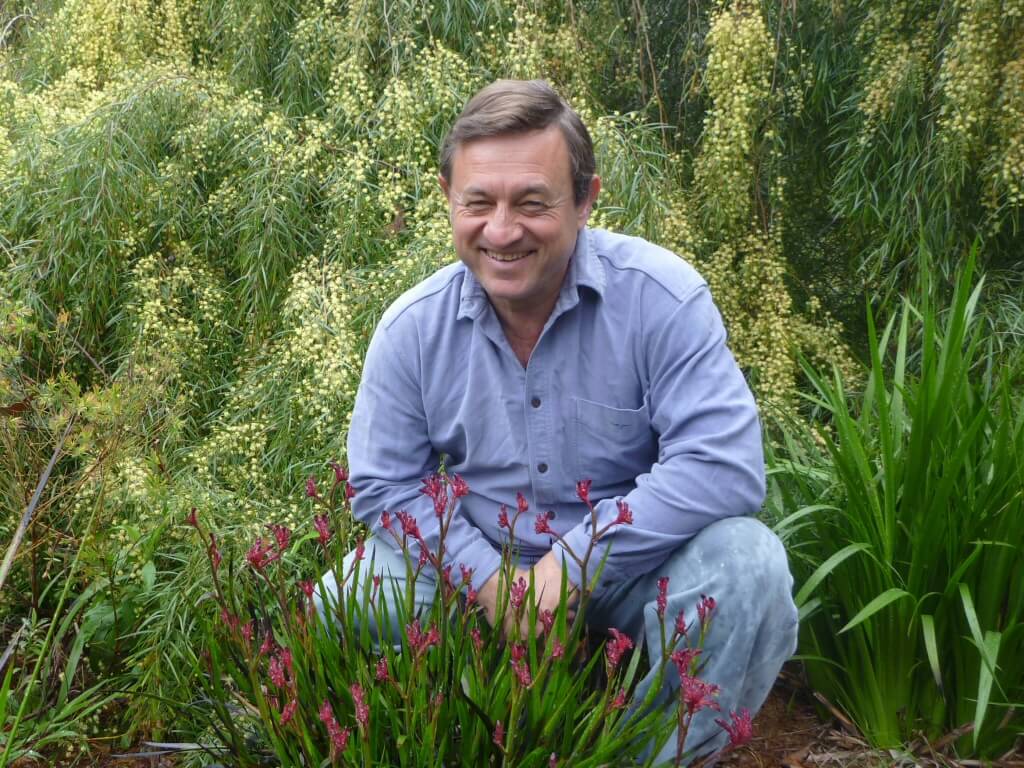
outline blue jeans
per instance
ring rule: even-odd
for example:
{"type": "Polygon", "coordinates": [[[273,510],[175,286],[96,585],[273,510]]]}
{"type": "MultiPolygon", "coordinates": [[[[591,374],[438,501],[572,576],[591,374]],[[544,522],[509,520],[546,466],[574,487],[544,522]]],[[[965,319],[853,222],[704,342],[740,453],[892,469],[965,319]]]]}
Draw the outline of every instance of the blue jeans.
{"type": "MultiPolygon", "coordinates": [[[[718,716],[728,720],[728,712],[746,707],[753,715],[762,706],[784,662],[795,652],[797,639],[797,611],[790,594],[793,582],[783,545],[771,530],[755,518],[735,517],[715,521],[676,551],[663,564],[651,572],[601,590],[592,596],[585,615],[589,626],[601,632],[613,627],[637,640],[644,636],[652,669],[657,666],[662,646],[656,602],[658,578],[669,577],[666,623],[669,636],[680,609],[691,622],[697,618],[696,607],[702,594],[714,597],[717,605],[704,645],[701,678],[720,687],[719,702],[721,713],[706,708],[695,716],[687,738],[686,750],[706,754],[725,746],[728,736],[713,722],[718,716]]],[[[375,547],[372,540],[366,543],[364,570],[373,558],[375,574],[391,576],[396,593],[405,591],[406,562],[388,546],[375,547]]],[[[434,601],[435,583],[425,568],[414,585],[416,611],[426,613],[434,601]]],[[[664,709],[674,708],[680,683],[677,671],[670,663],[656,701],[664,709]]],[[[676,747],[673,735],[660,752],[655,764],[673,760],[676,747]]],[[[397,645],[403,629],[393,614],[387,641],[397,645]]],[[[655,679],[653,671],[637,684],[636,699],[642,699],[655,679]]],[[[323,579],[325,589],[333,599],[338,588],[330,572],[323,579]]],[[[345,558],[345,572],[351,567],[354,552],[345,558]]],[[[381,639],[378,627],[371,627],[371,634],[381,639]]],[[[321,597],[317,595],[317,608],[323,616],[321,597]]]]}

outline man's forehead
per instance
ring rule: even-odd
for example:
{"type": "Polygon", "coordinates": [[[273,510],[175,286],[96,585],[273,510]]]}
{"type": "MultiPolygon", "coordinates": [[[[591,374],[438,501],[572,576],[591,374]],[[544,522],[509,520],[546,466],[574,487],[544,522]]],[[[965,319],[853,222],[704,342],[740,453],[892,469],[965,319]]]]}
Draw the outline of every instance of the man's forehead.
{"type": "Polygon", "coordinates": [[[459,144],[452,154],[452,170],[453,182],[458,177],[463,192],[468,193],[473,186],[490,187],[495,180],[487,177],[499,177],[504,186],[514,182],[525,191],[532,186],[536,192],[548,191],[561,184],[563,172],[568,180],[571,175],[571,166],[568,145],[560,129],[555,125],[541,130],[503,134],[477,138],[459,144]]]}

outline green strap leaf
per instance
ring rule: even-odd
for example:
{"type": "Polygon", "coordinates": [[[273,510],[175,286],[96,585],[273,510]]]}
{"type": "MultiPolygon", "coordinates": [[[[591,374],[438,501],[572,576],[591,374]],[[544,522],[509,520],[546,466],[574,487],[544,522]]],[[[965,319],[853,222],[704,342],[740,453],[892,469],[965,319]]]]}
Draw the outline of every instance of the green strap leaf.
{"type": "Polygon", "coordinates": [[[854,616],[839,632],[841,634],[853,628],[863,622],[888,605],[902,598],[911,598],[910,594],[904,590],[895,587],[887,590],[876,597],[854,616]]]}
{"type": "Polygon", "coordinates": [[[973,745],[976,750],[978,741],[989,703],[994,676],[995,661],[998,657],[999,648],[1001,643],[1001,633],[989,630],[985,634],[984,643],[979,674],[979,682],[973,734],[973,745]]]}
{"type": "Polygon", "coordinates": [[[862,542],[849,544],[831,556],[820,565],[808,579],[798,592],[795,598],[795,602],[798,607],[802,606],[809,596],[823,579],[830,573],[843,561],[857,552],[870,548],[867,543],[862,542]]]}
{"type": "Polygon", "coordinates": [[[934,624],[934,617],[929,614],[922,614],[921,618],[923,635],[927,656],[935,682],[939,690],[944,694],[944,690],[939,662],[936,634],[934,624]]]}
{"type": "Polygon", "coordinates": [[[798,612],[798,622],[802,623],[816,612],[821,607],[822,603],[821,598],[815,597],[800,605],[798,612]]]}
{"type": "Polygon", "coordinates": [[[982,634],[968,585],[960,582],[959,587],[960,594],[964,606],[965,614],[971,633],[977,647],[982,650],[984,642],[982,634]]]}
{"type": "Polygon", "coordinates": [[[833,505],[825,504],[816,504],[801,508],[774,524],[773,529],[777,534],[786,530],[791,526],[816,512],[825,510],[839,512],[839,508],[833,505]]]}

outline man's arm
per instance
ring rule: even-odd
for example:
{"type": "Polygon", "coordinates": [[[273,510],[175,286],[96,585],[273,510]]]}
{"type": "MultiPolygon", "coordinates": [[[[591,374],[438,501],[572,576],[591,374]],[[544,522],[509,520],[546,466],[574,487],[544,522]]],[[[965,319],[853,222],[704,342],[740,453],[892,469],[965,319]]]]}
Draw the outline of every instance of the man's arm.
{"type": "MultiPolygon", "coordinates": [[[[348,435],[348,458],[351,482],[357,493],[353,500],[353,515],[372,529],[374,535],[398,549],[391,534],[381,530],[380,517],[385,510],[393,514],[402,510],[413,516],[429,549],[436,552],[440,533],[440,522],[434,512],[433,501],[420,493],[421,479],[437,470],[438,456],[429,439],[419,371],[401,351],[382,320],[375,332],[366,355],[362,377],[355,403],[348,435]]],[[[455,513],[446,536],[446,564],[453,564],[457,575],[459,564],[473,569],[472,585],[477,591],[496,572],[501,557],[477,528],[469,523],[463,515],[455,513]]],[[[414,558],[419,552],[414,543],[409,550],[414,558]]]]}
{"type": "MultiPolygon", "coordinates": [[[[705,284],[692,291],[670,313],[664,313],[643,336],[649,382],[648,401],[652,427],[659,435],[659,455],[650,471],[637,477],[635,489],[622,498],[633,512],[633,525],[617,525],[605,534],[591,558],[587,575],[588,582],[608,545],[611,549],[600,580],[605,585],[654,570],[677,548],[707,525],[724,517],[755,514],[760,508],[765,492],[762,438],[754,399],[727,345],[724,325],[705,284]]],[[[580,557],[589,544],[593,521],[590,516],[563,538],[580,557]]],[[[598,529],[617,518],[616,499],[604,499],[595,506],[598,529]]],[[[582,579],[579,567],[557,543],[553,551],[565,560],[569,579],[578,585],[582,579]]]]}

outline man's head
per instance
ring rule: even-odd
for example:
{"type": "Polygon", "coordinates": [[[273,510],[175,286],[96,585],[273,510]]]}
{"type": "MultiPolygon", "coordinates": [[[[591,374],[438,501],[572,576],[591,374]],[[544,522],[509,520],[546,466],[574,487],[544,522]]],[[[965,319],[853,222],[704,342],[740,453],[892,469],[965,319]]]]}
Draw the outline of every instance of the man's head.
{"type": "Polygon", "coordinates": [[[580,229],[586,224],[601,184],[595,174],[591,140],[577,114],[543,81],[497,81],[473,97],[453,127],[442,149],[440,182],[450,204],[454,243],[458,256],[476,276],[502,318],[546,318],[560,290],[580,229]]]}
{"type": "Polygon", "coordinates": [[[564,138],[568,150],[575,205],[579,206],[587,199],[591,179],[597,172],[592,140],[587,129],[577,114],[545,80],[498,80],[483,88],[469,100],[442,143],[440,155],[440,172],[447,184],[451,182],[453,156],[458,146],[479,139],[538,131],[556,125],[564,138]]]}

